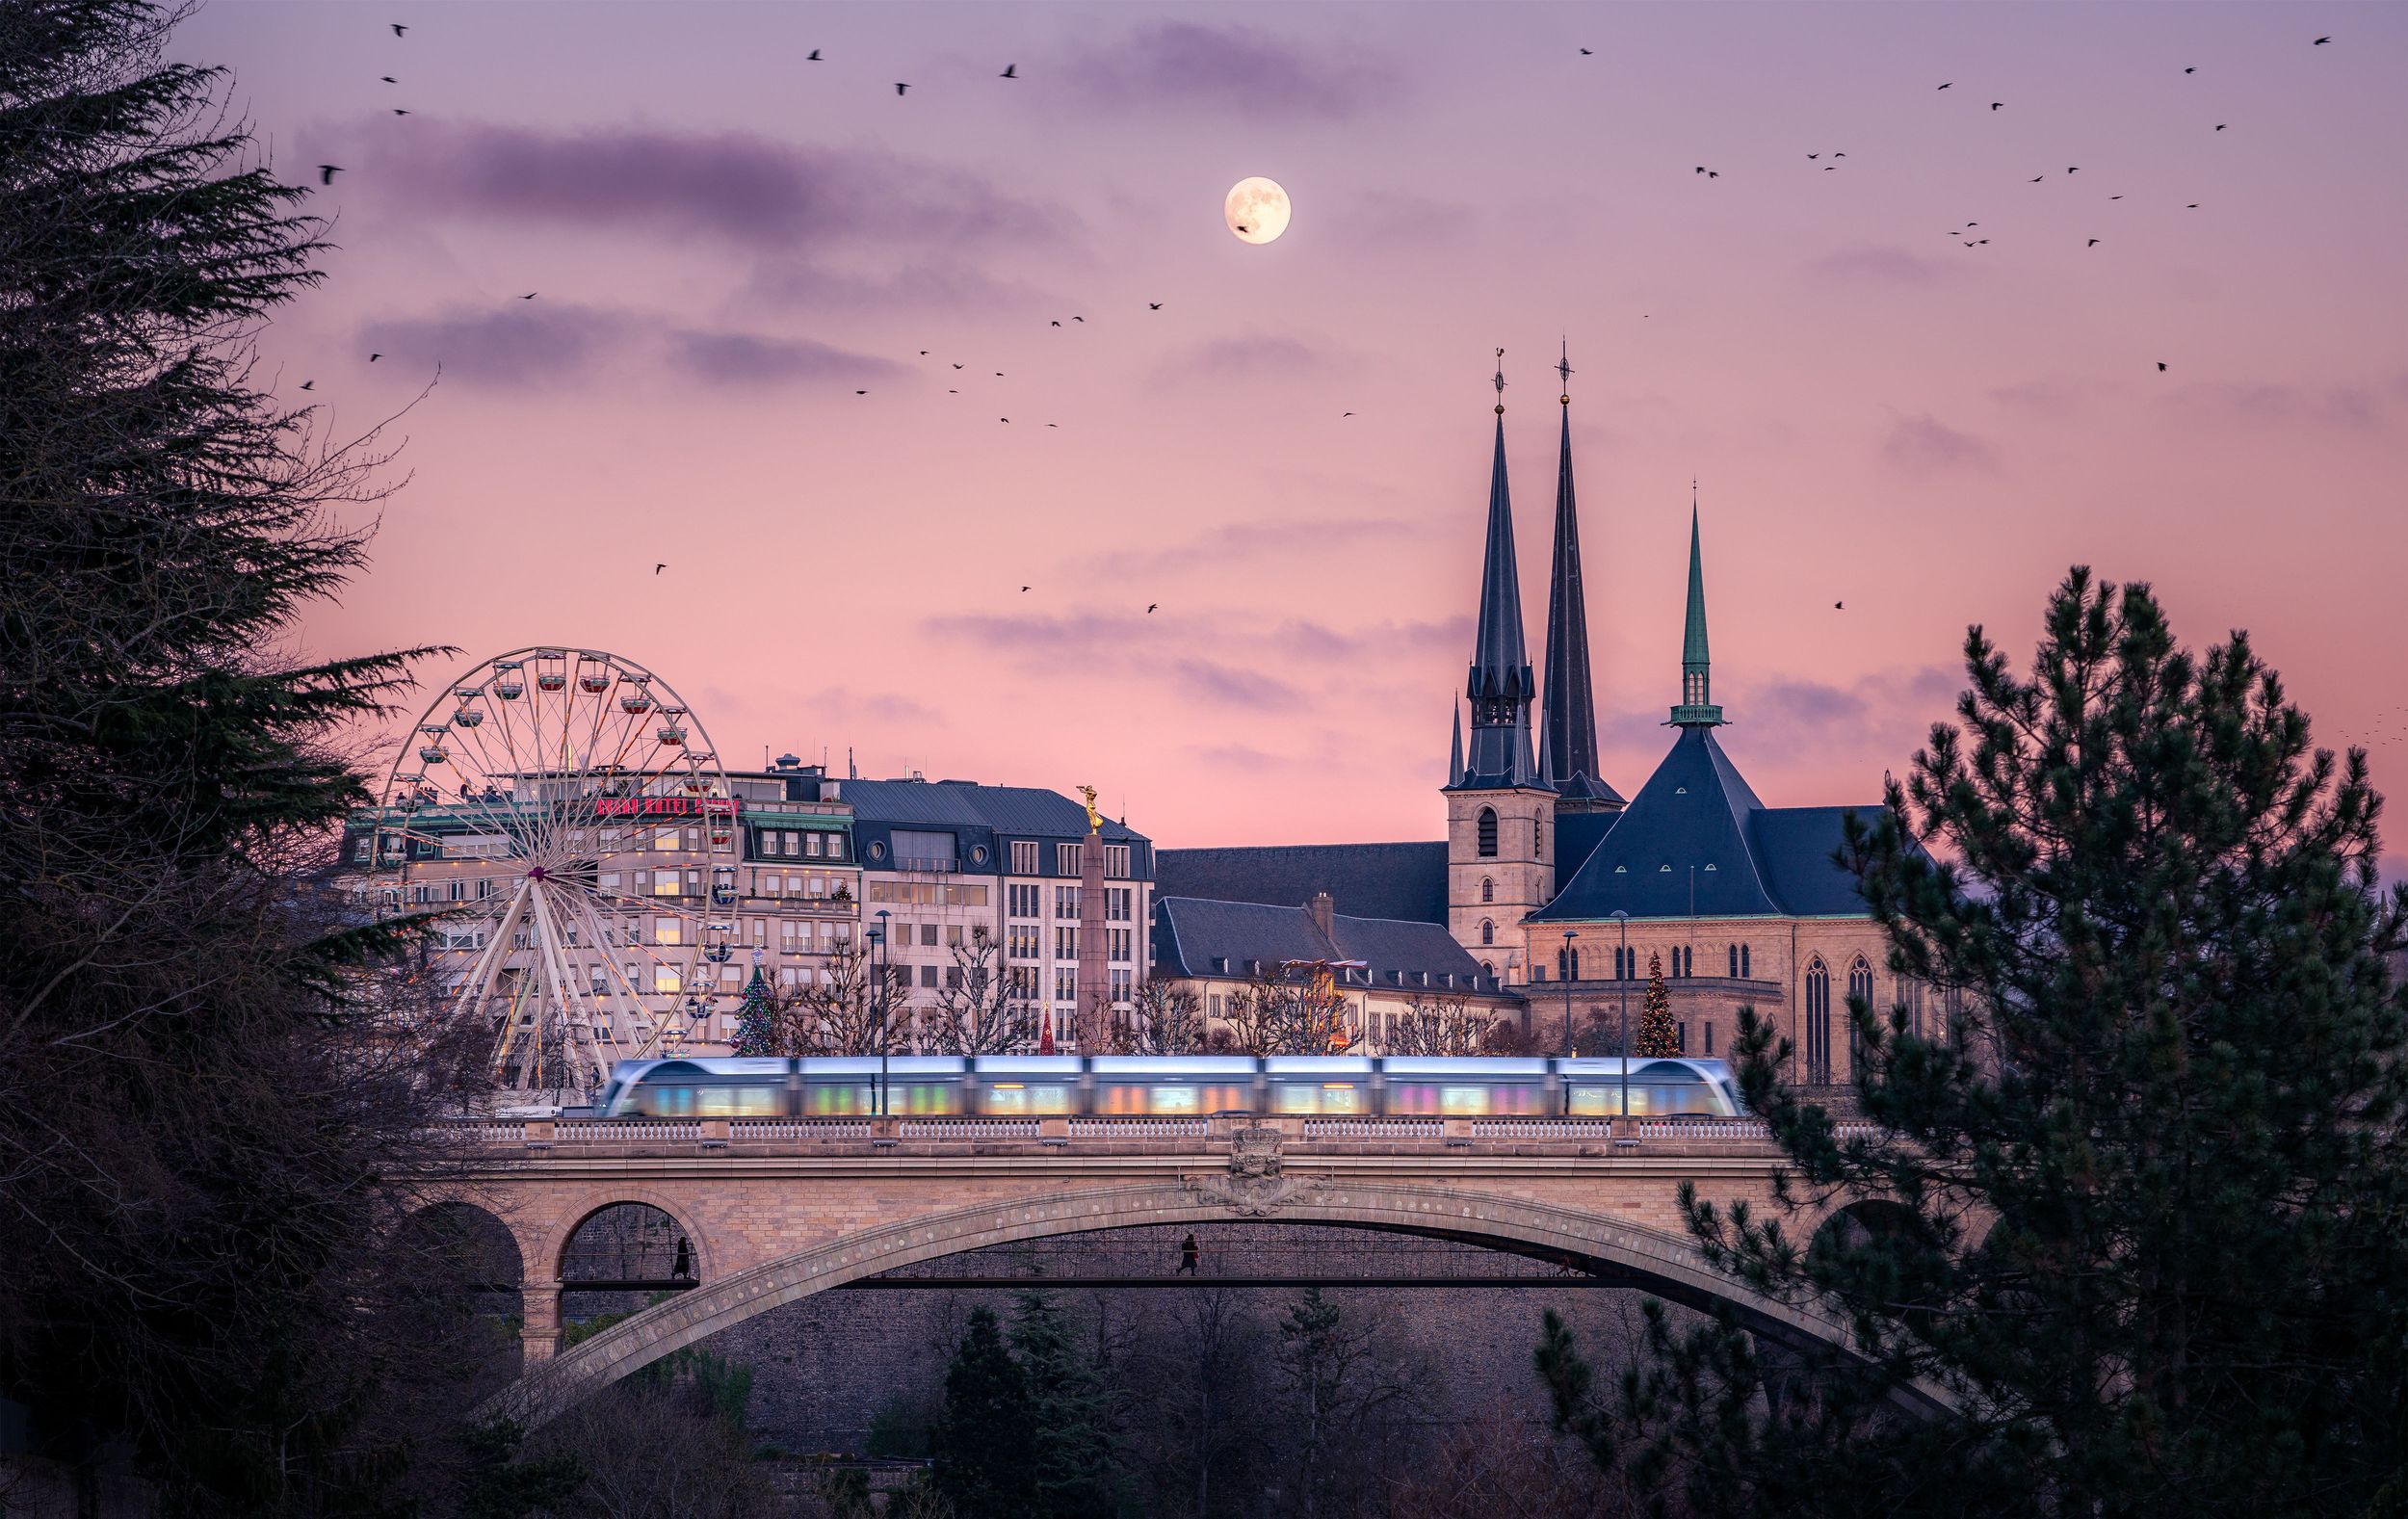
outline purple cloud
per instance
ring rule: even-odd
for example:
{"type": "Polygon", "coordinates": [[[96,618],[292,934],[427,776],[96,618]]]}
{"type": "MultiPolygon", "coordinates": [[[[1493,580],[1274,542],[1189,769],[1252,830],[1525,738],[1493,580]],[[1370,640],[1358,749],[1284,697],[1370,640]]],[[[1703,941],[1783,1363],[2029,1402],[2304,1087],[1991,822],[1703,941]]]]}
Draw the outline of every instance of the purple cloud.
{"type": "Polygon", "coordinates": [[[1928,414],[1898,420],[1882,444],[1881,454],[1891,464],[1913,473],[1929,474],[1955,471],[1989,471],[1996,468],[1996,451],[1984,440],[1949,427],[1928,414]]]}
{"type": "Polygon", "coordinates": [[[1337,206],[1328,214],[1332,228],[1338,239],[1367,248],[1418,249],[1459,246],[1467,242],[1478,218],[1473,208],[1461,202],[1448,201],[1410,192],[1370,190],[1337,206]]]}
{"type": "Polygon", "coordinates": [[[1260,121],[1344,120],[1399,88],[1395,73],[1384,65],[1355,52],[1314,52],[1249,27],[1170,21],[1146,25],[1074,58],[1064,72],[1070,88],[1092,104],[1114,109],[1179,107],[1222,110],[1260,121]]]}
{"type": "Polygon", "coordinates": [[[1156,369],[1153,379],[1158,385],[1176,385],[1203,381],[1259,381],[1296,379],[1322,373],[1332,366],[1323,355],[1297,338],[1275,336],[1229,337],[1206,341],[1172,356],[1156,369]]]}
{"type": "Polygon", "coordinates": [[[1898,246],[1861,245],[1841,249],[1808,263],[1808,274],[1822,278],[1886,286],[1927,286],[1957,277],[1963,271],[1945,260],[1924,256],[1898,246]]]}
{"type": "Polygon", "coordinates": [[[2267,426],[2282,426],[2304,423],[2348,431],[2372,431],[2384,423],[2388,409],[2387,388],[2396,393],[2398,386],[2385,387],[2356,383],[2311,387],[2276,382],[2187,383],[2163,399],[2162,405],[2204,422],[2236,422],[2267,426]]]}
{"type": "Polygon", "coordinates": [[[567,303],[531,304],[511,302],[492,309],[454,308],[430,317],[386,319],[364,325],[357,340],[367,351],[384,353],[387,362],[442,367],[446,375],[472,383],[531,386],[591,365],[619,346],[641,325],[623,313],[567,303]]]}
{"type": "Polygon", "coordinates": [[[1367,518],[1258,518],[1217,525],[1181,541],[1144,549],[1117,549],[1090,562],[1095,572],[1111,575],[1156,574],[1186,568],[1218,565],[1273,555],[1324,555],[1341,552],[1349,545],[1410,530],[1418,524],[1399,516],[1367,518]]]}
{"type": "Polygon", "coordinates": [[[749,280],[749,292],[760,299],[803,308],[835,311],[929,310],[977,311],[989,316],[1034,309],[1045,301],[1044,293],[1023,282],[999,280],[976,269],[948,261],[912,263],[897,269],[859,274],[802,259],[764,260],[749,280]]]}
{"type": "Polygon", "coordinates": [[[490,123],[432,124],[404,136],[385,136],[366,156],[380,190],[415,211],[644,230],[684,238],[701,235],[759,248],[929,240],[950,243],[1053,241],[1070,219],[1065,211],[1014,198],[979,174],[863,148],[795,145],[746,133],[682,133],[646,127],[554,132],[490,123]]]}
{"type": "Polygon", "coordinates": [[[1300,704],[1301,696],[1295,687],[1262,672],[1200,659],[1185,659],[1174,662],[1169,672],[1190,695],[1228,705],[1262,711],[1286,710],[1300,704]]]}
{"type": "Polygon", "coordinates": [[[717,384],[751,384],[801,380],[887,380],[905,373],[902,366],[884,359],[848,352],[810,340],[774,338],[731,331],[678,330],[668,336],[672,359],[698,379],[717,384]]]}

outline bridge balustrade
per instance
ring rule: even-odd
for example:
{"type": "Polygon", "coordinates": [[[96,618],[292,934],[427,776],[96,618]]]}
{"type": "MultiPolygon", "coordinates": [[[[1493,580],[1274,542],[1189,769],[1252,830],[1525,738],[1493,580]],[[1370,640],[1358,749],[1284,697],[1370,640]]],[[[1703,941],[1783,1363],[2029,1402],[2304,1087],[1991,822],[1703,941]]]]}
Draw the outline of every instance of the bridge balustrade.
{"type": "Polygon", "coordinates": [[[1441,1138],[1445,1131],[1443,1119],[1328,1118],[1306,1118],[1301,1121],[1301,1136],[1306,1139],[1429,1139],[1441,1138]]]}
{"type": "Polygon", "coordinates": [[[1206,1138],[1209,1133],[1208,1119],[1200,1118],[1096,1118],[1075,1117],[1068,1120],[1067,1131],[1070,1138],[1159,1139],[1206,1138]]]}

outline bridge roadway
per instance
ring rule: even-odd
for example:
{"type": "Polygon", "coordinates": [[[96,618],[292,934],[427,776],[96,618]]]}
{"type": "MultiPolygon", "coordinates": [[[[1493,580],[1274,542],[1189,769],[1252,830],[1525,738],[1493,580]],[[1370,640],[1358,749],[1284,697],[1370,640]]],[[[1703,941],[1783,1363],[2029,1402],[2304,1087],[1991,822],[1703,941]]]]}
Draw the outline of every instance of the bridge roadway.
{"type": "Polygon", "coordinates": [[[1755,1121],[1539,1118],[1215,1117],[1211,1118],[930,1118],[466,1121],[447,1127],[455,1162],[429,1199],[483,1208],[510,1231],[523,1265],[524,1373],[487,1409],[534,1426],[643,1365],[767,1310],[821,1291],[985,1246],[1116,1228],[1253,1219],[1411,1234],[1482,1245],[1628,1282],[1693,1307],[1727,1302],[1754,1331],[1784,1341],[1845,1341],[1845,1327],[1810,1309],[1758,1297],[1705,1264],[1684,1228],[1677,1196],[1688,1182],[1706,1199],[1766,1201],[1780,1156],[1755,1121]],[[605,1208],[634,1202],[662,1210],[690,1244],[695,1287],[563,1352],[560,1348],[563,1262],[578,1227],[605,1208]]]}

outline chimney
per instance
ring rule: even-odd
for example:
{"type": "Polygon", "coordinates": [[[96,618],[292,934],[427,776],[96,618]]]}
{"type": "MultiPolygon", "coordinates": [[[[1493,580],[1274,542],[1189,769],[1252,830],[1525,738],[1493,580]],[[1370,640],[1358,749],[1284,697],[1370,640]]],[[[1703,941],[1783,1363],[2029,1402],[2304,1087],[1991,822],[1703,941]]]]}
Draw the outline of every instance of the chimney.
{"type": "Polygon", "coordinates": [[[1306,909],[1318,930],[1334,948],[1336,943],[1334,933],[1334,901],[1326,890],[1315,893],[1306,904],[1306,909]]]}

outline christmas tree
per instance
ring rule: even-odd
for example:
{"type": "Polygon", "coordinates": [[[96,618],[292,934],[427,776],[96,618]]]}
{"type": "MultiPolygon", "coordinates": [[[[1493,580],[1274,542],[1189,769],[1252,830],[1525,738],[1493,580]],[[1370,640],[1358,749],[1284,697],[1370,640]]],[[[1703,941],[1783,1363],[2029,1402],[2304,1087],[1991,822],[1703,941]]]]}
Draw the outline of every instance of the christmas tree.
{"type": "Polygon", "coordinates": [[[1672,1057],[1681,1053],[1676,1026],[1671,1014],[1660,953],[1650,953],[1650,971],[1643,1009],[1632,1051],[1636,1058],[1672,1057]]]}
{"type": "Polygon", "coordinates": [[[731,1052],[738,1056],[772,1056],[776,1054],[773,996],[757,965],[742,995],[731,1052]]]}

